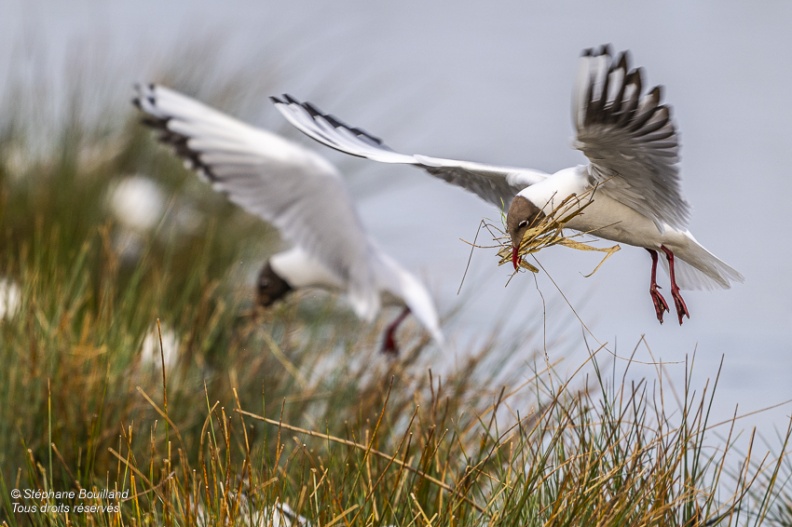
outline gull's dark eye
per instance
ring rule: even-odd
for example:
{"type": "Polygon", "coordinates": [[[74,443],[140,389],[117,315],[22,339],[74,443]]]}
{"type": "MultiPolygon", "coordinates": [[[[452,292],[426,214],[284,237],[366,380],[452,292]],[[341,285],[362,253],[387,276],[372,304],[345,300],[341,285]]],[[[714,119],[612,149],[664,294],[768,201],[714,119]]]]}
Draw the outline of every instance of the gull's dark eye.
{"type": "Polygon", "coordinates": [[[523,228],[527,226],[527,220],[523,220],[518,223],[518,228],[523,228]]]}

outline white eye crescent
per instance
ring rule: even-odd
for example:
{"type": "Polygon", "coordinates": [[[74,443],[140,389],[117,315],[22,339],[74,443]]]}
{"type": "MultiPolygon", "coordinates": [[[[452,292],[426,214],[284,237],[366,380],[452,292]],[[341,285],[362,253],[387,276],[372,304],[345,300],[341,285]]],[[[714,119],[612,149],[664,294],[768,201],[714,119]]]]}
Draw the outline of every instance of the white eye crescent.
{"type": "Polygon", "coordinates": [[[522,228],[527,226],[527,220],[523,220],[518,223],[518,228],[522,228]]]}

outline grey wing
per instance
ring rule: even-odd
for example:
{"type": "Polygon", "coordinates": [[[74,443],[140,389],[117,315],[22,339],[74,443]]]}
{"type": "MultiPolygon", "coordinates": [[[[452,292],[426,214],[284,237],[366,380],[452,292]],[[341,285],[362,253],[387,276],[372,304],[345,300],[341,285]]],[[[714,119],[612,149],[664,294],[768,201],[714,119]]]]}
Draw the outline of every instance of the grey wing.
{"type": "Polygon", "coordinates": [[[313,255],[349,287],[350,299],[357,310],[369,314],[380,306],[371,259],[371,247],[340,176],[332,165],[321,156],[279,136],[250,126],[179,93],[158,85],[138,85],[134,102],[146,116],[143,122],[160,131],[160,141],[172,146],[185,163],[209,179],[216,190],[226,193],[231,201],[277,227],[284,238],[313,255]]]}
{"type": "Polygon", "coordinates": [[[356,127],[351,127],[332,115],[326,114],[310,103],[302,102],[285,93],[281,98],[271,97],[277,109],[298,129],[313,139],[336,150],[355,156],[385,163],[413,165],[424,169],[434,176],[474,193],[484,200],[499,207],[508,206],[514,196],[526,187],[544,179],[549,175],[539,171],[521,168],[497,166],[473,162],[439,158],[421,155],[407,154],[396,152],[384,144],[382,140],[356,127]]]}
{"type": "Polygon", "coordinates": [[[580,60],[580,69],[574,93],[573,118],[577,134],[575,146],[590,159],[590,173],[601,185],[601,191],[651,219],[662,229],[664,224],[681,229],[686,226],[689,215],[689,205],[681,195],[679,171],[679,142],[670,107],[661,103],[662,94],[660,85],[642,95],[641,68],[630,69],[628,53],[623,51],[614,61],[608,46],[598,50],[586,50],[580,60]]]}

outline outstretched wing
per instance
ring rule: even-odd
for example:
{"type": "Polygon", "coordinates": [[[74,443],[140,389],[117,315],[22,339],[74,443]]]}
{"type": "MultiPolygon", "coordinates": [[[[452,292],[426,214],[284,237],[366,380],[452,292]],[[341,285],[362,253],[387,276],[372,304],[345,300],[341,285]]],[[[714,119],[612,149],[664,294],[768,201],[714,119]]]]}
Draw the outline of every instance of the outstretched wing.
{"type": "Polygon", "coordinates": [[[226,193],[233,202],[277,227],[284,238],[308,252],[347,285],[349,297],[355,311],[364,318],[372,318],[379,308],[380,301],[371,254],[372,249],[338,171],[321,156],[279,136],[250,126],[177,92],[158,85],[136,85],[137,96],[133,101],[146,116],[144,122],[160,132],[159,139],[172,147],[189,167],[198,171],[212,182],[216,190],[226,193]]]}
{"type": "Polygon", "coordinates": [[[348,154],[385,163],[413,165],[424,169],[434,176],[474,193],[483,199],[499,207],[508,206],[514,196],[523,189],[546,178],[548,174],[538,171],[527,169],[497,166],[480,163],[439,158],[421,155],[405,154],[396,152],[384,144],[382,140],[358,128],[349,126],[334,116],[323,113],[311,103],[299,101],[285,93],[281,98],[271,97],[277,109],[296,127],[311,138],[327,146],[348,154]]]}
{"type": "Polygon", "coordinates": [[[599,51],[586,50],[580,60],[580,70],[574,92],[573,118],[577,134],[576,145],[590,160],[590,174],[601,184],[600,191],[652,219],[662,229],[664,224],[683,230],[689,218],[689,206],[681,194],[678,164],[679,158],[678,134],[670,115],[670,107],[661,103],[662,91],[659,85],[643,95],[641,68],[630,69],[628,53],[623,51],[614,61],[609,47],[604,46],[599,51]]]}

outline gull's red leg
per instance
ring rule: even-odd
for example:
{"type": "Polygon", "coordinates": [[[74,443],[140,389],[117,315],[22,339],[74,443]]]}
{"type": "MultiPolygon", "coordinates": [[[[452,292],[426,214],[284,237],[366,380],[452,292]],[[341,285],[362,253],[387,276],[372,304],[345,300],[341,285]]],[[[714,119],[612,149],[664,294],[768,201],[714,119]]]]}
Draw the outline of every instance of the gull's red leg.
{"type": "Polygon", "coordinates": [[[679,324],[681,325],[683,321],[683,316],[690,318],[690,315],[686,305],[680,293],[679,287],[677,285],[675,280],[674,261],[674,256],[673,252],[661,244],[661,249],[665,254],[669,264],[669,271],[671,283],[671,290],[678,316],[679,324]]]}
{"type": "Polygon", "coordinates": [[[663,322],[663,313],[669,311],[669,306],[659,291],[659,287],[656,281],[656,276],[658,260],[658,256],[657,251],[647,248],[647,250],[650,254],[652,259],[650,293],[656,313],[658,321],[662,324],[663,322]]]}
{"type": "Polygon", "coordinates": [[[395,340],[395,332],[399,326],[409,314],[411,310],[407,307],[404,307],[402,311],[398,316],[386,329],[381,352],[396,355],[400,353],[395,340]]]}

